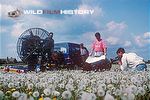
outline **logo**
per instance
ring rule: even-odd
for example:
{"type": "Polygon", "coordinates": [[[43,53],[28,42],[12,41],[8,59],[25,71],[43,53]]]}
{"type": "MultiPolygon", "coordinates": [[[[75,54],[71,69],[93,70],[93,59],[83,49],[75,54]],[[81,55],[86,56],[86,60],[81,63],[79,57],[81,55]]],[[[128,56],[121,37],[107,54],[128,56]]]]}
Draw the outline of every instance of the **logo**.
{"type": "Polygon", "coordinates": [[[19,17],[21,15],[21,11],[17,9],[17,10],[9,12],[8,13],[8,17],[13,17],[11,18],[19,17]]]}
{"type": "Polygon", "coordinates": [[[33,15],[48,14],[53,14],[68,15],[92,15],[94,12],[94,10],[90,9],[83,9],[85,10],[77,9],[63,10],[24,10],[22,11],[18,9],[17,10],[8,12],[8,17],[12,17],[13,18],[18,17],[22,14],[29,15],[33,15]]]}

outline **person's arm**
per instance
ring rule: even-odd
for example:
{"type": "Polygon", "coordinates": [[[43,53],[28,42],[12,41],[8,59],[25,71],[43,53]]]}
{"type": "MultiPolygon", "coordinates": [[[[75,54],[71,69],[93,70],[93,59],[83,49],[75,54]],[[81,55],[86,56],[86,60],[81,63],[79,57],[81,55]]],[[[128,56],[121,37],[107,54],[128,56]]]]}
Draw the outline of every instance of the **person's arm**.
{"type": "Polygon", "coordinates": [[[104,48],[104,54],[102,54],[106,56],[107,54],[107,48],[104,48]]]}
{"type": "Polygon", "coordinates": [[[93,56],[92,55],[94,51],[94,50],[93,48],[89,54],[89,56],[93,56]]]}
{"type": "Polygon", "coordinates": [[[92,49],[90,53],[89,52],[89,56],[93,56],[92,55],[94,51],[95,45],[95,41],[92,45],[92,49]]]}
{"type": "Polygon", "coordinates": [[[127,57],[128,56],[124,55],[123,56],[120,63],[121,66],[120,67],[122,71],[126,70],[127,68],[127,57]]]}
{"type": "Polygon", "coordinates": [[[106,44],[103,40],[102,42],[103,54],[104,55],[108,54],[107,53],[107,49],[106,44]]]}

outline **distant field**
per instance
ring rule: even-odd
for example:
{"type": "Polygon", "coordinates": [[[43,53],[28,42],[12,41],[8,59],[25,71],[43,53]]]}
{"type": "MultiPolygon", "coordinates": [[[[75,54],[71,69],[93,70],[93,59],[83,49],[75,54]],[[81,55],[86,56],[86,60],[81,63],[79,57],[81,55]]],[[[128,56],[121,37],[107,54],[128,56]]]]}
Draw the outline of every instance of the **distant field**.
{"type": "MultiPolygon", "coordinates": [[[[121,69],[120,68],[118,64],[117,64],[112,64],[112,66],[111,70],[121,69]]],[[[18,67],[18,65],[23,66],[28,66],[26,64],[22,63],[19,63],[15,64],[6,64],[9,65],[15,65],[13,66],[17,65],[18,67]]],[[[0,68],[1,68],[7,65],[5,64],[1,65],[0,68]]],[[[150,69],[150,64],[147,64],[148,69],[150,69]]]]}
{"type": "MultiPolygon", "coordinates": [[[[113,64],[111,70],[121,69],[120,68],[118,64],[113,64]]],[[[150,64],[147,64],[148,70],[150,70],[150,64]]]]}

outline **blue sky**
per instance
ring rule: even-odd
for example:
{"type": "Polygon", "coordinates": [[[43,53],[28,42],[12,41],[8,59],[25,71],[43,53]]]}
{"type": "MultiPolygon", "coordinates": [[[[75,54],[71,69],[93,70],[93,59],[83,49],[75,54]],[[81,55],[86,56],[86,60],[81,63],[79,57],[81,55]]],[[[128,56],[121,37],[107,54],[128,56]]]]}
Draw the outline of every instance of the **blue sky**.
{"type": "Polygon", "coordinates": [[[18,60],[19,58],[16,51],[17,41],[19,36],[27,29],[35,27],[39,27],[54,33],[54,38],[55,42],[69,42],[82,43],[90,50],[91,45],[95,38],[94,36],[95,32],[100,32],[103,39],[107,44],[108,48],[108,52],[107,54],[108,58],[113,57],[116,55],[115,53],[118,47],[124,47],[127,52],[134,52],[141,56],[146,60],[150,59],[150,7],[149,9],[150,4],[150,0],[48,0],[7,0],[2,0],[1,5],[1,10],[0,8],[1,13],[0,17],[1,25],[0,36],[1,34],[0,41],[0,58],[11,57],[16,57],[18,60]],[[91,9],[95,12],[91,15],[60,15],[54,14],[32,15],[27,15],[23,14],[16,18],[12,18],[8,17],[7,13],[17,9],[22,10],[31,9],[35,10],[44,9],[48,10],[75,9],[91,9]]]}

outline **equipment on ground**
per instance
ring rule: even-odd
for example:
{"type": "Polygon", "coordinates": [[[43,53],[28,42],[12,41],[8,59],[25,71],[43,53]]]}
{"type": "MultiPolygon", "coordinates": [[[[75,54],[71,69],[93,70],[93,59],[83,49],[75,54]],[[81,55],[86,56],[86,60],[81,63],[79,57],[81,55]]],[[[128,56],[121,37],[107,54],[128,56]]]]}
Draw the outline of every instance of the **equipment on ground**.
{"type": "Polygon", "coordinates": [[[35,69],[35,64],[40,63],[44,63],[45,60],[46,62],[50,61],[50,55],[53,50],[54,44],[54,40],[52,39],[53,35],[53,33],[49,33],[49,32],[41,28],[31,28],[27,30],[22,33],[18,39],[17,44],[17,51],[18,55],[22,61],[29,65],[32,71],[33,70],[35,69]],[[43,61],[39,61],[39,58],[43,58],[41,60],[43,61]]]}

